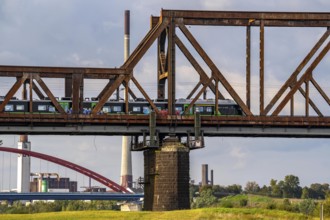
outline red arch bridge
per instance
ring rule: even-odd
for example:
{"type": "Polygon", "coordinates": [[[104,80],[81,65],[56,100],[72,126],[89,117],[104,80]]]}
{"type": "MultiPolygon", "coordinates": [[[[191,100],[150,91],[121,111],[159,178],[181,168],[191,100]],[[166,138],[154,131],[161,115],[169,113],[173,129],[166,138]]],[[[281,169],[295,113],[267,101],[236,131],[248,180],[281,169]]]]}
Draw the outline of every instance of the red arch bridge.
{"type": "MultiPolygon", "coordinates": [[[[16,153],[33,157],[49,161],[63,166],[76,171],[89,177],[108,187],[114,191],[128,194],[132,193],[130,191],[114,182],[107,178],[95,172],[83,167],[68,161],[59,158],[44,154],[32,151],[18,149],[6,147],[0,147],[0,151],[14,153],[16,153]]],[[[1,201],[1,196],[0,199],[1,201]]]]}

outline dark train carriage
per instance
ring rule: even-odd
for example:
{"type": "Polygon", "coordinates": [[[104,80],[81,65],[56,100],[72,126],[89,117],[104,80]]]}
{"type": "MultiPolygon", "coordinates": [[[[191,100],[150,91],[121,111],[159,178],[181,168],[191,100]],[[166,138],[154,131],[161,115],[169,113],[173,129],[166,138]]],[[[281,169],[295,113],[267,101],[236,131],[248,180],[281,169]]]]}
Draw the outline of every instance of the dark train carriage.
{"type": "Polygon", "coordinates": [[[104,113],[113,114],[125,113],[125,102],[121,101],[110,101],[106,102],[104,106],[103,105],[102,110],[104,113]]]}
{"type": "Polygon", "coordinates": [[[197,100],[194,105],[194,112],[199,112],[203,115],[214,115],[215,111],[215,100],[197,100]]]}
{"type": "Polygon", "coordinates": [[[241,115],[243,114],[241,108],[232,100],[219,100],[219,110],[221,115],[241,115]]]}
{"type": "Polygon", "coordinates": [[[34,100],[32,106],[32,112],[37,113],[53,113],[57,112],[57,111],[53,104],[50,100],[34,100]]]}
{"type": "Polygon", "coordinates": [[[163,101],[158,101],[154,102],[154,103],[158,109],[159,111],[168,110],[168,103],[163,101]]]}
{"type": "Polygon", "coordinates": [[[131,101],[133,102],[129,102],[129,108],[128,110],[130,114],[149,114],[150,112],[150,104],[146,101],[131,101]]]}
{"type": "MultiPolygon", "coordinates": [[[[14,112],[18,113],[29,112],[29,105],[28,101],[22,100],[11,100],[5,105],[4,110],[4,112],[14,112]]],[[[1,101],[0,101],[1,104],[3,102],[1,101]]]]}

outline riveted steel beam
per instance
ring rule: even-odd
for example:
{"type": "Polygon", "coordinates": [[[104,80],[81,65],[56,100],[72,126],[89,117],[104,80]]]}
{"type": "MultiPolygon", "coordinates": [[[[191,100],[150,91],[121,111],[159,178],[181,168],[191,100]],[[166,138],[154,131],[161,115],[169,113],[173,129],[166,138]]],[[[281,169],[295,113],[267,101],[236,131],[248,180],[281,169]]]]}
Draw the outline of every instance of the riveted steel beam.
{"type": "Polygon", "coordinates": [[[80,72],[84,74],[84,78],[97,79],[105,79],[116,76],[121,75],[130,75],[125,69],[121,68],[94,68],[72,67],[52,67],[30,66],[8,66],[0,65],[0,77],[22,77],[23,73],[29,73],[38,74],[42,78],[64,78],[74,73],[80,72]]]}

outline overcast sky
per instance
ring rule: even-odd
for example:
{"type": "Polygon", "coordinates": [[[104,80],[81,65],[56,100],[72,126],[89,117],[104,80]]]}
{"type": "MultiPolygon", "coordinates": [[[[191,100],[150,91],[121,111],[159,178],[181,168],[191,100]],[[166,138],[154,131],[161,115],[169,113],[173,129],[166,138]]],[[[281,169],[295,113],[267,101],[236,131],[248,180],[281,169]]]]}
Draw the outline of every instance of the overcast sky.
{"type": "MultiPolygon", "coordinates": [[[[102,0],[2,0],[0,6],[0,65],[9,65],[112,67],[120,67],[123,62],[123,16],[125,10],[131,10],[131,52],[149,30],[150,15],[159,16],[161,9],[268,11],[296,11],[329,12],[330,4],[329,0],[249,0],[201,0],[197,1],[185,0],[178,1],[170,0],[165,1],[153,0],[136,1],[102,0]]],[[[191,151],[191,178],[197,182],[201,181],[201,164],[209,164],[210,169],[214,169],[215,183],[223,185],[238,184],[245,186],[247,181],[257,181],[260,185],[269,184],[270,179],[283,179],[285,175],[292,174],[299,176],[302,186],[317,182],[321,183],[330,182],[329,166],[330,142],[326,139],[234,138],[217,137],[206,139],[206,149],[191,151]]],[[[120,178],[121,137],[93,136],[89,137],[67,136],[28,136],[32,143],[32,150],[60,157],[86,167],[102,174],[117,182],[120,178]]],[[[265,64],[266,104],[273,95],[298,65],[326,29],[317,28],[265,28],[265,64]]],[[[190,30],[244,100],[245,94],[245,29],[241,27],[189,27],[190,30]]],[[[155,44],[136,67],[134,75],[154,99],[156,95],[156,49],[155,44]]],[[[177,49],[177,98],[186,96],[200,78],[177,49]]],[[[16,188],[16,156],[0,152],[0,189],[16,188]]],[[[258,64],[259,28],[252,28],[252,88],[253,94],[252,107],[253,113],[258,114],[258,64]]],[[[63,176],[69,176],[74,180],[80,181],[80,186],[89,184],[87,178],[69,170],[38,159],[32,159],[32,172],[58,172],[63,176]]],[[[330,69],[329,54],[316,70],[315,77],[329,95],[330,88],[327,83],[330,79],[326,71],[330,69]]],[[[143,158],[141,152],[133,152],[133,174],[135,179],[143,175],[143,158]]],[[[95,96],[106,82],[97,80],[86,82],[86,96],[95,96]]],[[[311,96],[325,115],[330,116],[329,107],[311,87],[311,96]]],[[[52,80],[47,85],[59,96],[63,96],[62,80],[52,80]]],[[[0,135],[4,146],[16,147],[18,136],[0,135]]],[[[0,79],[0,93],[5,94],[13,81],[9,79],[0,79]]],[[[304,101],[297,95],[296,112],[303,115],[304,101]]],[[[178,37],[187,43],[182,34],[178,31],[178,37]]],[[[202,66],[207,67],[200,58],[196,56],[202,66]]],[[[196,55],[191,46],[187,44],[191,52],[196,55]]],[[[288,113],[286,108],[282,114],[288,113]]],[[[94,181],[92,185],[100,185],[94,181]]]]}

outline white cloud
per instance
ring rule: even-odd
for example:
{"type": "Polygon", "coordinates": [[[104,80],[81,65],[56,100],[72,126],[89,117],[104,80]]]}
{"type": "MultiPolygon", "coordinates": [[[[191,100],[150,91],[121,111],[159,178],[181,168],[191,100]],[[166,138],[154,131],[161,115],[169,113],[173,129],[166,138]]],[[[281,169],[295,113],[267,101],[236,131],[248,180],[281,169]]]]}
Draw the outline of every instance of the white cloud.
{"type": "Polygon", "coordinates": [[[96,59],[85,59],[81,58],[79,54],[75,53],[72,53],[67,59],[67,63],[68,63],[75,66],[95,67],[99,67],[104,66],[104,64],[102,60],[96,59]]]}
{"type": "Polygon", "coordinates": [[[234,169],[244,169],[246,165],[246,160],[248,155],[246,151],[241,147],[240,147],[234,146],[236,147],[232,147],[230,151],[230,155],[235,161],[234,165],[234,169]]]}
{"type": "Polygon", "coordinates": [[[215,0],[217,1],[211,0],[202,0],[200,1],[202,6],[203,10],[226,10],[230,9],[233,5],[233,1],[231,0],[215,0]]]}

